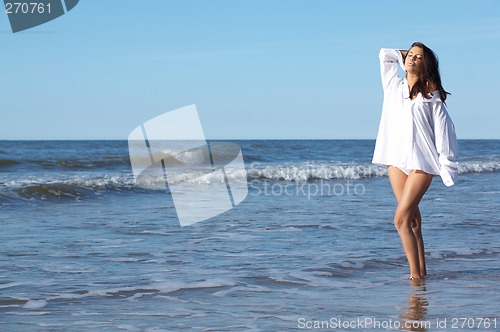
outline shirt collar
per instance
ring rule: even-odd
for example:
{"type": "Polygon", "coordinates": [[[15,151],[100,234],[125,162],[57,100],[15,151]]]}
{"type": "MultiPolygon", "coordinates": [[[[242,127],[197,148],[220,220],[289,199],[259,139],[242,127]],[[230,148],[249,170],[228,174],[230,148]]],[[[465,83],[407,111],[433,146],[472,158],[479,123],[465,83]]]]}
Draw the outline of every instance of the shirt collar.
{"type": "MultiPolygon", "coordinates": [[[[415,99],[417,99],[419,98],[426,102],[430,102],[438,100],[440,101],[440,96],[439,91],[435,91],[431,93],[432,98],[423,98],[420,93],[419,93],[415,99]]],[[[408,83],[406,78],[404,78],[403,81],[403,95],[404,99],[410,99],[410,94],[408,86],[408,83]]]]}

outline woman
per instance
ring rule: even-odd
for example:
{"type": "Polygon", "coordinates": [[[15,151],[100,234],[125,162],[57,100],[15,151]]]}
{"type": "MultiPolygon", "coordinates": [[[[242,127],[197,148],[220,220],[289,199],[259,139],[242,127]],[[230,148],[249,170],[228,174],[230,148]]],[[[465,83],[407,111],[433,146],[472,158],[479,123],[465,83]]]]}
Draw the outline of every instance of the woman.
{"type": "Polygon", "coordinates": [[[421,199],[429,187],[434,175],[440,175],[445,185],[450,186],[455,183],[459,165],[454,161],[458,154],[458,145],[453,123],[447,112],[445,102],[448,93],[442,87],[437,58],[434,52],[422,43],[414,42],[408,51],[400,51],[392,49],[381,49],[379,54],[384,95],[383,109],[372,163],[388,167],[388,173],[392,189],[398,203],[394,217],[394,223],[398,231],[410,268],[410,280],[422,279],[427,274],[425,262],[424,245],[421,229],[422,218],[418,206],[421,199]],[[398,64],[405,69],[406,77],[402,78],[398,76],[398,64]]]}

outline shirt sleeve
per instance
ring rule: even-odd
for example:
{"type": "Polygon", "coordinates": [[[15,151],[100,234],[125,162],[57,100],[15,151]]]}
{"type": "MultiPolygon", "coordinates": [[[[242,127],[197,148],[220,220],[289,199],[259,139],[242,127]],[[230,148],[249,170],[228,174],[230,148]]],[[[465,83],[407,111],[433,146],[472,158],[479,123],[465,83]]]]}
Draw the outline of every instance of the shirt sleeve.
{"type": "Polygon", "coordinates": [[[454,125],[449,115],[443,102],[441,100],[434,105],[434,120],[435,144],[440,166],[440,175],[443,181],[446,186],[452,186],[456,181],[458,173],[458,164],[456,160],[459,154],[458,143],[454,125]]]}
{"type": "Polygon", "coordinates": [[[393,49],[382,48],[379,53],[382,84],[385,92],[389,87],[402,83],[403,79],[398,76],[398,63],[404,70],[404,63],[401,52],[397,50],[393,49]]]}

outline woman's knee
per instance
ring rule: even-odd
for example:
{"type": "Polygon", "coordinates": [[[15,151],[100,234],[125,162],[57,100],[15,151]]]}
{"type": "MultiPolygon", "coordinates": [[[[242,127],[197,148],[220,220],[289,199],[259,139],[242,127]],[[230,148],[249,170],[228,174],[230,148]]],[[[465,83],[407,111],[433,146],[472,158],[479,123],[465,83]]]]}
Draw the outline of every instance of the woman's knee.
{"type": "Polygon", "coordinates": [[[396,229],[400,230],[402,227],[406,227],[410,229],[412,228],[413,214],[409,211],[402,211],[398,209],[397,209],[395,214],[394,217],[394,224],[396,228],[396,229]]]}

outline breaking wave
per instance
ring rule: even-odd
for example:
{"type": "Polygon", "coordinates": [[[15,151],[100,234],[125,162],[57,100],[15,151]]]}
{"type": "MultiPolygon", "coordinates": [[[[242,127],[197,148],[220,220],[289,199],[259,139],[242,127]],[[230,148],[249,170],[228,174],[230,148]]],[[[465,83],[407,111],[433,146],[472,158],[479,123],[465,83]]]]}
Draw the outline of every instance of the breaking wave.
{"type": "MultiPolygon", "coordinates": [[[[184,182],[188,184],[194,184],[207,185],[213,183],[223,183],[226,176],[229,181],[262,180],[296,182],[322,180],[358,180],[388,176],[385,168],[369,164],[350,164],[342,165],[320,164],[312,162],[303,162],[301,163],[279,164],[267,164],[251,163],[246,166],[246,175],[241,171],[233,172],[227,169],[225,174],[221,172],[214,172],[203,175],[192,173],[178,173],[175,177],[169,178],[170,183],[184,182]]],[[[150,192],[150,189],[144,189],[137,185],[132,174],[89,176],[84,177],[69,173],[59,174],[55,177],[46,176],[37,178],[29,177],[12,180],[0,181],[0,200],[24,199],[31,199],[51,201],[69,201],[98,196],[108,192],[150,192]]],[[[472,161],[460,163],[459,168],[459,174],[478,173],[488,173],[500,171],[500,161],[494,161],[478,162],[472,161]]],[[[168,193],[168,186],[164,177],[146,179],[151,182],[146,188],[155,188],[168,193]]],[[[4,159],[0,164],[16,166],[18,162],[4,159]]]]}

